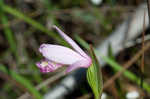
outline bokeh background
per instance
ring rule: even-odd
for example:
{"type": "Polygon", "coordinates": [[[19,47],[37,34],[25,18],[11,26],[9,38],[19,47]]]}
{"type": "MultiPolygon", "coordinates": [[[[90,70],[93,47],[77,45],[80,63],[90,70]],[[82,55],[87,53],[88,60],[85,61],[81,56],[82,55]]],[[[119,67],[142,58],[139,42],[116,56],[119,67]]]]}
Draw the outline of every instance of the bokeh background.
{"type": "MultiPolygon", "coordinates": [[[[61,45],[68,46],[68,44],[50,27],[54,24],[61,28],[64,32],[78,42],[81,47],[86,51],[86,47],[85,49],[80,42],[79,38],[96,47],[100,45],[116,28],[137,10],[137,7],[145,2],[144,0],[1,0],[0,3],[0,99],[29,99],[29,97],[22,97],[27,91],[30,95],[30,98],[33,99],[43,98],[44,95],[61,81],[67,75],[64,75],[64,71],[66,67],[61,68],[54,72],[45,74],[42,74],[36,66],[35,63],[43,58],[38,50],[39,46],[43,43],[59,44],[61,45]]],[[[149,63],[150,55],[148,50],[145,53],[144,65],[145,69],[144,74],[141,73],[141,59],[137,59],[135,63],[129,68],[130,72],[134,73],[138,77],[143,79],[147,84],[146,88],[136,84],[136,79],[134,83],[127,77],[121,75],[108,87],[103,89],[103,99],[130,99],[126,96],[131,92],[136,92],[136,98],[129,98],[132,99],[139,99],[141,98],[146,99],[150,98],[149,95],[150,90],[148,88],[150,88],[149,81],[150,74],[149,73],[149,63]],[[145,89],[147,88],[149,92],[145,89]]],[[[65,99],[93,99],[93,95],[91,90],[85,78],[82,83],[77,87],[65,96],[65,99]]],[[[141,48],[141,43],[134,45],[122,50],[116,57],[112,55],[110,50],[110,57],[118,63],[122,65],[132,58],[141,48]]],[[[113,68],[106,64],[102,69],[104,83],[112,77],[116,72],[113,68]]],[[[145,31],[145,35],[149,35],[149,27],[145,31]]],[[[142,38],[142,32],[137,38],[142,38]]],[[[148,42],[149,40],[145,41],[148,42]]],[[[134,94],[130,95],[133,96],[134,94]]]]}

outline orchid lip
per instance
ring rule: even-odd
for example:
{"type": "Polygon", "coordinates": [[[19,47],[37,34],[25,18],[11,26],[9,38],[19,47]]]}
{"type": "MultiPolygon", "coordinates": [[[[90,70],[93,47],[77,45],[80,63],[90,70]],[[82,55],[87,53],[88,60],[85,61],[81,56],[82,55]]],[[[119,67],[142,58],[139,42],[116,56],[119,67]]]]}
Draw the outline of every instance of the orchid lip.
{"type": "Polygon", "coordinates": [[[46,59],[45,59],[41,60],[41,61],[36,63],[36,64],[40,69],[41,72],[53,72],[54,71],[61,66],[62,66],[62,64],[58,64],[50,61],[46,59]]]}

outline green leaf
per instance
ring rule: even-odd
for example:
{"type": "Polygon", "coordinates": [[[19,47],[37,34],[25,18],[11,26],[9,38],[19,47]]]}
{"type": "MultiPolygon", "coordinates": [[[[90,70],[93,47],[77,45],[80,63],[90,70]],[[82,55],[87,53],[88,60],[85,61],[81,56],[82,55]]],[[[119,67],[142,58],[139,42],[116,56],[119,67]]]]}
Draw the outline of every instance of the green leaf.
{"type": "Polygon", "coordinates": [[[99,99],[101,96],[102,91],[103,87],[103,83],[101,70],[98,62],[94,52],[91,46],[90,54],[92,59],[92,65],[88,68],[87,73],[87,79],[89,84],[92,89],[93,92],[95,96],[95,99],[99,99]]]}

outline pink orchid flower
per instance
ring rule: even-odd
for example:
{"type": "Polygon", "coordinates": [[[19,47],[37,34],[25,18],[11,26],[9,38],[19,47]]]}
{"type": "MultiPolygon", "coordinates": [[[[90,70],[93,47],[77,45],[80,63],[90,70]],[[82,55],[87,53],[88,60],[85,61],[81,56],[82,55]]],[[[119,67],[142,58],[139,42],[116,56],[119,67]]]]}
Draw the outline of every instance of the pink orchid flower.
{"type": "Polygon", "coordinates": [[[49,72],[53,72],[54,71],[60,67],[64,66],[68,66],[67,71],[66,69],[66,73],[70,72],[76,69],[81,67],[86,68],[87,68],[91,65],[92,61],[91,59],[72,39],[63,32],[56,26],[53,26],[53,28],[57,30],[57,31],[64,39],[65,40],[71,45],[74,50],[71,49],[63,46],[50,44],[42,44],[39,49],[40,53],[42,53],[42,55],[46,58],[42,60],[41,61],[36,63],[36,64],[40,69],[41,72],[45,73],[49,72]]]}

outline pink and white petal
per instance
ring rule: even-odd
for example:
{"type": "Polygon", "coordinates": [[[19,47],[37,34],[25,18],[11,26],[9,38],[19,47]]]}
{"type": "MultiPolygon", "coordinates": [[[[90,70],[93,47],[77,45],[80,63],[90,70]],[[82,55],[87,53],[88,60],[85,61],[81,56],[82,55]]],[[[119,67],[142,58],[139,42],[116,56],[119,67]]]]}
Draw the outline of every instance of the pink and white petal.
{"type": "Polygon", "coordinates": [[[55,70],[50,70],[52,69],[48,66],[47,66],[43,68],[40,68],[40,72],[44,73],[53,72],[55,70]]]}
{"type": "Polygon", "coordinates": [[[52,72],[54,70],[50,68],[52,67],[49,65],[43,66],[42,62],[37,62],[36,64],[38,68],[39,66],[40,71],[44,73],[52,72]]]}
{"type": "Polygon", "coordinates": [[[86,58],[89,58],[89,56],[78,46],[74,40],[73,40],[62,31],[56,26],[54,24],[53,28],[55,28],[62,37],[73,47],[75,51],[76,51],[81,55],[86,58]]]}
{"type": "Polygon", "coordinates": [[[77,61],[84,59],[84,57],[83,57],[79,54],[71,49],[63,46],[48,44],[42,44],[39,49],[39,50],[45,58],[56,63],[67,65],[69,65],[75,63],[77,61]]]}
{"type": "Polygon", "coordinates": [[[66,71],[66,73],[70,72],[77,69],[82,67],[83,68],[88,68],[91,64],[93,62],[85,60],[81,60],[79,61],[78,61],[69,66],[68,67],[66,71]]]}
{"type": "Polygon", "coordinates": [[[42,61],[36,63],[37,67],[39,67],[41,72],[45,73],[49,72],[53,72],[54,71],[60,67],[64,65],[54,63],[45,59],[44,60],[40,60],[42,61]]]}
{"type": "Polygon", "coordinates": [[[50,61],[48,61],[48,64],[52,66],[50,67],[54,70],[59,69],[57,68],[61,67],[65,65],[60,64],[50,61]]]}

